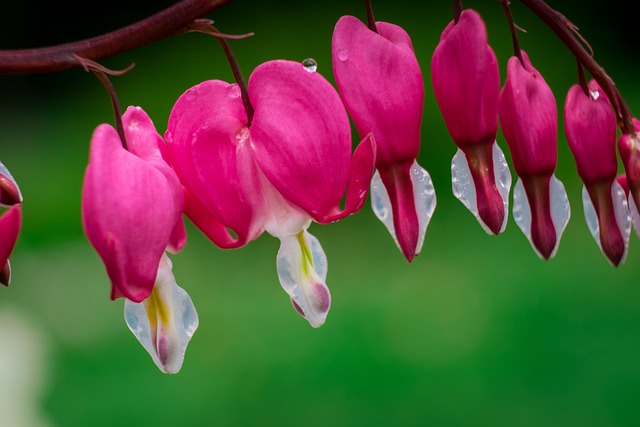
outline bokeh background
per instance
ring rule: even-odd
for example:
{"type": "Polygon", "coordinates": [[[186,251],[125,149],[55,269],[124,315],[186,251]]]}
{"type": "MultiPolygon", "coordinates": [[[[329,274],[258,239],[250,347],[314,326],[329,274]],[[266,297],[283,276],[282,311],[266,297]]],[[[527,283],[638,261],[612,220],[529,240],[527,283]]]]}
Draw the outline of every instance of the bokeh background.
{"type": "MultiPolygon", "coordinates": [[[[124,324],[122,300],[109,300],[110,285],[102,263],[83,235],[80,218],[80,194],[91,132],[99,123],[114,123],[108,96],[96,78],[80,69],[46,75],[0,76],[0,158],[18,180],[24,195],[24,227],[12,258],[13,284],[0,290],[0,427],[150,426],[161,425],[196,426],[640,426],[640,241],[632,232],[628,261],[616,269],[608,264],[586,228],[580,196],[581,184],[563,134],[560,114],[557,173],[567,190],[573,213],[555,258],[546,262],[537,257],[510,215],[506,231],[498,237],[487,235],[451,192],[450,161],[456,149],[447,132],[431,91],[429,63],[441,32],[452,16],[451,2],[374,1],[376,18],[401,25],[410,33],[425,79],[426,97],[419,162],[431,173],[439,200],[421,255],[409,265],[367,204],[360,213],[333,225],[312,225],[310,231],[320,239],[329,258],[328,283],[334,300],[326,324],[316,330],[296,314],[278,283],[274,262],[279,242],[266,234],[243,249],[219,250],[187,221],[188,245],[173,261],[176,279],[192,295],[201,324],[191,341],[181,373],[164,376],[124,324]]],[[[334,24],[341,15],[350,14],[365,19],[364,3],[353,0],[307,2],[238,0],[209,16],[224,33],[256,32],[252,38],[230,42],[246,78],[255,66],[270,59],[317,59],[320,72],[332,82],[330,42],[334,24]]],[[[215,40],[199,33],[172,37],[101,61],[114,70],[136,63],[132,72],[112,79],[123,106],[138,105],[146,109],[162,134],[174,100],[188,88],[206,79],[233,80],[226,59],[215,40]]],[[[174,2],[3,2],[0,6],[0,49],[45,46],[93,36],[130,24],[174,2]]],[[[549,1],[578,25],[634,112],[640,111],[639,58],[631,15],[609,1],[549,1]]],[[[518,1],[512,5],[516,22],[528,31],[519,40],[556,95],[560,113],[567,90],[576,80],[575,60],[549,29],[518,1]]],[[[498,55],[503,79],[511,48],[508,27],[497,1],[466,1],[465,6],[479,10],[487,22],[490,43],[498,55]]],[[[507,149],[501,133],[497,144],[507,149]]]]}

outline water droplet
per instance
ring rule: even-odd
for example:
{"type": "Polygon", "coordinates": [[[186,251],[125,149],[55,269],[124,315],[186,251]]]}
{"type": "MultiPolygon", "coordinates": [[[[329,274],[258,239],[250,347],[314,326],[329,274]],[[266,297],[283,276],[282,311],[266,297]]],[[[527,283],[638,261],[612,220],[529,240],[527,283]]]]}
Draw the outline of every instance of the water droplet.
{"type": "Polygon", "coordinates": [[[340,61],[346,61],[349,57],[349,52],[348,50],[344,48],[340,48],[337,53],[337,56],[340,61]]]}
{"type": "Polygon", "coordinates": [[[599,91],[595,90],[596,91],[590,91],[590,93],[592,100],[596,100],[599,99],[600,96],[599,91]]]}
{"type": "Polygon", "coordinates": [[[302,61],[302,64],[305,70],[311,73],[316,72],[317,70],[317,63],[314,59],[310,58],[307,58],[302,61]]]}
{"type": "Polygon", "coordinates": [[[236,98],[240,97],[241,93],[241,91],[238,85],[236,84],[231,84],[233,85],[229,85],[227,91],[227,95],[231,98],[236,98]]]}
{"type": "Polygon", "coordinates": [[[196,93],[194,89],[189,89],[189,90],[185,92],[184,96],[185,96],[187,100],[192,101],[195,99],[196,95],[196,93]]]}
{"type": "Polygon", "coordinates": [[[244,127],[240,129],[236,135],[236,139],[237,139],[239,143],[241,143],[247,140],[249,137],[250,131],[249,133],[249,128],[244,127]]]}

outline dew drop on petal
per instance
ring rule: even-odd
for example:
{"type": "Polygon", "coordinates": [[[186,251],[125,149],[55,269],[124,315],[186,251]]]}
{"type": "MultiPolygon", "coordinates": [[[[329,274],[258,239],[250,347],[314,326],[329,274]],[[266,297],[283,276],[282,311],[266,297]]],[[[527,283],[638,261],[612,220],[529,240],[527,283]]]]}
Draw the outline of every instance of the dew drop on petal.
{"type": "Polygon", "coordinates": [[[535,249],[536,249],[532,242],[531,233],[531,221],[532,219],[530,206],[528,200],[522,181],[518,178],[513,190],[513,204],[512,211],[514,219],[516,223],[535,249]]]}
{"type": "Polygon", "coordinates": [[[349,53],[348,49],[344,48],[340,48],[337,52],[337,56],[340,61],[346,61],[349,57],[349,53]]]}
{"type": "Polygon", "coordinates": [[[302,61],[302,65],[307,72],[313,73],[317,71],[317,62],[312,58],[307,58],[302,61]]]}
{"type": "Polygon", "coordinates": [[[595,100],[599,99],[600,96],[599,91],[595,90],[596,91],[590,91],[591,99],[595,101],[595,100]]]}
{"type": "Polygon", "coordinates": [[[188,89],[184,94],[185,98],[190,101],[191,101],[195,100],[196,96],[196,90],[192,88],[190,89],[188,89]]]}
{"type": "Polygon", "coordinates": [[[395,231],[393,220],[392,206],[391,205],[389,196],[378,171],[376,170],[372,178],[370,186],[371,203],[372,209],[377,218],[383,223],[394,240],[397,246],[400,247],[395,231]]]}
{"type": "Polygon", "coordinates": [[[623,257],[621,259],[619,265],[625,262],[628,250],[632,218],[630,214],[629,207],[625,191],[617,181],[614,181],[611,191],[612,193],[614,212],[618,226],[623,238],[625,246],[623,257]]]}
{"type": "Polygon", "coordinates": [[[241,96],[241,92],[240,87],[236,84],[230,84],[227,89],[227,93],[228,97],[233,98],[238,98],[241,96]]]}
{"type": "Polygon", "coordinates": [[[429,173],[414,160],[411,170],[411,178],[414,194],[414,201],[419,223],[419,234],[415,254],[420,253],[424,242],[427,228],[435,210],[436,204],[436,195],[434,186],[429,173]]]}
{"type": "Polygon", "coordinates": [[[550,201],[551,215],[556,233],[556,245],[550,256],[550,258],[554,257],[556,252],[558,249],[561,237],[569,221],[571,215],[569,202],[566,190],[562,182],[554,175],[553,175],[550,182],[550,201]]]}

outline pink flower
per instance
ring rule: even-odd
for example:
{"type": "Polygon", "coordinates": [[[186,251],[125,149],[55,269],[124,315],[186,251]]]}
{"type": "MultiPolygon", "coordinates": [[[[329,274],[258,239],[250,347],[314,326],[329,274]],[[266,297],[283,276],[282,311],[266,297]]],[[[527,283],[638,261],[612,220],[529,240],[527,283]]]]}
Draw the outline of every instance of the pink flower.
{"type": "Polygon", "coordinates": [[[416,163],[420,145],[420,134],[424,100],[424,91],[422,74],[408,35],[401,27],[386,22],[376,22],[378,33],[374,32],[353,16],[342,16],[335,25],[332,41],[332,64],[337,85],[347,110],[351,116],[360,135],[373,134],[377,145],[376,172],[371,184],[372,206],[377,217],[384,223],[406,259],[410,261],[420,252],[428,224],[436,204],[435,192],[429,174],[416,163]]]}
{"type": "Polygon", "coordinates": [[[21,229],[22,221],[22,213],[21,209],[22,197],[17,183],[5,166],[0,161],[0,208],[8,208],[0,217],[0,283],[6,286],[10,285],[11,278],[11,270],[9,258],[16,244],[21,229]]]}
{"type": "Polygon", "coordinates": [[[498,102],[500,90],[500,76],[496,56],[487,42],[487,32],[481,17],[476,11],[469,9],[463,11],[457,23],[452,20],[442,33],[440,41],[432,57],[431,66],[434,94],[448,130],[458,149],[452,161],[452,180],[454,193],[475,216],[488,233],[498,234],[505,229],[507,221],[508,198],[511,182],[510,172],[504,156],[496,142],[498,127],[498,102]]]}
{"type": "Polygon", "coordinates": [[[138,107],[130,107],[122,117],[128,148],[124,149],[117,133],[113,127],[104,124],[97,127],[91,141],[90,160],[85,174],[82,199],[82,216],[85,233],[103,261],[112,284],[111,299],[125,297],[135,302],[142,302],[151,293],[162,255],[171,242],[171,236],[174,228],[180,225],[183,203],[183,195],[178,178],[163,158],[164,142],[146,113],[138,107]]]}
{"type": "Polygon", "coordinates": [[[352,155],[350,123],[339,96],[329,82],[312,68],[295,62],[280,60],[266,62],[255,69],[248,80],[248,94],[255,113],[250,124],[237,85],[217,80],[206,81],[186,91],[177,101],[170,115],[166,137],[172,164],[182,183],[186,196],[185,214],[217,245],[223,248],[241,247],[265,231],[282,240],[277,260],[278,278],[297,311],[315,327],[323,325],[330,306],[330,293],[325,283],[327,270],[326,257],[317,239],[306,231],[311,222],[330,223],[356,212],[364,205],[375,161],[375,145],[372,137],[365,138],[352,155]]]}
{"type": "Polygon", "coordinates": [[[630,226],[625,192],[616,179],[618,167],[616,148],[616,119],[608,98],[596,82],[592,80],[588,85],[588,94],[578,85],[573,85],[569,90],[564,105],[565,131],[568,143],[576,161],[578,173],[584,183],[583,192],[584,212],[590,231],[607,259],[615,266],[623,262],[627,252],[630,226]]]}
{"type": "Polygon", "coordinates": [[[569,219],[570,211],[567,195],[563,185],[554,175],[557,159],[557,110],[554,95],[538,71],[532,66],[526,53],[522,51],[522,62],[515,56],[508,59],[507,78],[499,98],[499,116],[503,133],[510,150],[515,170],[519,178],[514,189],[514,204],[513,209],[514,219],[524,233],[529,239],[535,251],[544,259],[548,259],[555,254],[562,233],[569,219]]]}
{"type": "Polygon", "coordinates": [[[125,319],[129,327],[146,349],[163,372],[174,373],[181,368],[187,343],[198,325],[198,319],[190,297],[175,282],[165,250],[176,253],[185,245],[186,239],[181,215],[184,202],[181,185],[175,173],[165,161],[165,143],[146,113],[140,107],[129,107],[122,118],[127,145],[125,150],[116,129],[106,124],[97,127],[91,140],[90,161],[85,174],[82,201],[82,216],[85,233],[103,261],[112,284],[111,299],[125,297],[125,319]]]}
{"type": "Polygon", "coordinates": [[[626,181],[628,188],[628,205],[635,229],[636,233],[640,233],[640,215],[637,213],[640,206],[640,121],[633,117],[634,132],[624,133],[619,137],[617,142],[618,148],[625,171],[626,181]]]}

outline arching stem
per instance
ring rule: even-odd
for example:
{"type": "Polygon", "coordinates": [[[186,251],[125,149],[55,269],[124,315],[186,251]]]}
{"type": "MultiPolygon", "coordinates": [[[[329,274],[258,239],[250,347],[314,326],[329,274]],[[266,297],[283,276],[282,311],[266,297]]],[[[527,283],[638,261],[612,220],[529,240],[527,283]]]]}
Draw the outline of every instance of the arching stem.
{"type": "Polygon", "coordinates": [[[512,16],[510,8],[510,0],[500,0],[500,3],[503,9],[507,19],[509,25],[512,38],[513,49],[514,51],[514,56],[516,56],[524,68],[526,68],[523,58],[517,35],[517,29],[512,16]]]}
{"type": "Polygon", "coordinates": [[[378,32],[374,15],[371,0],[365,0],[367,15],[367,20],[368,26],[370,30],[377,33],[378,32]]]}

